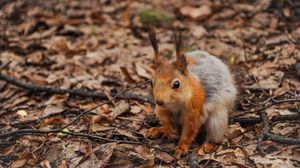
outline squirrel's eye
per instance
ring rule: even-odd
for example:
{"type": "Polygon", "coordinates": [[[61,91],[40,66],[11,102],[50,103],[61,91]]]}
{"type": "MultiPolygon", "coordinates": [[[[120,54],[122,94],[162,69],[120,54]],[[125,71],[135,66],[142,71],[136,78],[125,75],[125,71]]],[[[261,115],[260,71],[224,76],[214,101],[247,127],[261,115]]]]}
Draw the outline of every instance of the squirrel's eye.
{"type": "Polygon", "coordinates": [[[180,87],[180,83],[177,79],[176,81],[174,81],[172,88],[174,89],[178,89],[180,87]]]}
{"type": "Polygon", "coordinates": [[[150,82],[151,88],[153,88],[153,81],[150,82]]]}

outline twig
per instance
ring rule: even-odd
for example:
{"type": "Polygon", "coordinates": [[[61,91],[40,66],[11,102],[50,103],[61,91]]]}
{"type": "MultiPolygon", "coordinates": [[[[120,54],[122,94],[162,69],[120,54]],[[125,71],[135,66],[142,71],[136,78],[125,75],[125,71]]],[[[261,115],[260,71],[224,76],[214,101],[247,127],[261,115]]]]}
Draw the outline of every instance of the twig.
{"type": "Polygon", "coordinates": [[[252,76],[252,77],[255,81],[261,90],[262,92],[263,90],[263,93],[267,95],[272,102],[275,102],[271,95],[267,92],[266,91],[263,87],[262,89],[262,87],[259,83],[259,82],[255,76],[252,76]]]}
{"type": "Polygon", "coordinates": [[[45,92],[55,94],[64,94],[68,93],[72,95],[76,95],[86,97],[91,97],[103,99],[106,99],[106,101],[94,107],[83,112],[72,121],[68,124],[59,130],[62,130],[73,124],[83,116],[96,109],[99,107],[109,103],[117,99],[130,99],[142,101],[147,102],[153,104],[153,101],[149,98],[137,95],[126,95],[122,96],[124,93],[130,90],[140,87],[149,83],[150,83],[150,80],[149,80],[145,82],[131,87],[123,90],[116,94],[111,94],[112,98],[108,100],[107,101],[107,96],[103,93],[99,93],[91,92],[80,89],[64,89],[54,88],[47,86],[39,86],[37,85],[24,83],[13,78],[4,75],[0,73],[0,80],[3,80],[9,83],[19,87],[22,88],[27,89],[34,92],[45,92]]]}
{"type": "MultiPolygon", "coordinates": [[[[270,104],[266,106],[262,107],[262,109],[259,110],[263,110],[264,110],[273,106],[276,105],[284,103],[289,103],[300,102],[300,99],[298,98],[296,99],[290,99],[278,100],[274,99],[274,101],[270,104]]],[[[246,111],[240,114],[237,114],[231,117],[238,117],[248,114],[250,114],[255,113],[260,111],[258,110],[260,109],[255,109],[257,110],[247,111],[246,111]]]]}
{"type": "MultiPolygon", "coordinates": [[[[247,124],[245,125],[251,125],[259,123],[262,121],[261,118],[257,117],[246,117],[248,118],[242,117],[233,117],[231,118],[233,122],[238,122],[242,125],[245,124],[243,125],[247,124]]],[[[300,118],[300,114],[292,114],[290,115],[283,115],[275,116],[270,120],[273,122],[289,120],[299,120],[300,118]]]]}
{"type": "Polygon", "coordinates": [[[261,155],[264,156],[265,156],[266,153],[264,151],[262,146],[262,142],[267,139],[271,140],[278,143],[289,144],[300,144],[300,139],[294,138],[288,138],[270,133],[271,128],[268,121],[266,112],[265,112],[263,107],[260,105],[258,110],[260,118],[261,118],[263,126],[263,128],[258,138],[257,143],[257,148],[261,155]]]}
{"type": "Polygon", "coordinates": [[[131,90],[135,88],[140,87],[150,82],[151,81],[146,81],[146,82],[139,84],[123,90],[121,91],[120,92],[110,99],[92,108],[87,110],[82,113],[72,121],[68,124],[62,128],[61,129],[62,131],[65,127],[66,128],[74,123],[82,117],[82,116],[87,114],[93,110],[97,109],[99,107],[109,103],[113,101],[118,98],[118,97],[126,92],[126,91],[131,90]]]}
{"type": "Polygon", "coordinates": [[[94,141],[99,141],[112,142],[128,144],[143,145],[148,147],[151,148],[165,152],[172,155],[170,152],[160,147],[156,147],[146,143],[133,141],[127,141],[110,139],[106,138],[93,134],[89,134],[76,132],[66,131],[62,131],[61,129],[45,130],[24,129],[23,129],[19,130],[6,133],[0,134],[0,139],[1,139],[13,136],[33,135],[39,135],[55,133],[62,133],[68,135],[79,137],[82,137],[90,139],[94,141]]]}
{"type": "MultiPolygon", "coordinates": [[[[107,100],[107,96],[103,93],[89,91],[82,89],[65,89],[55,88],[47,86],[40,86],[38,85],[25,83],[11,77],[9,77],[0,73],[0,79],[18,87],[28,90],[32,92],[44,92],[52,94],[64,94],[68,93],[71,95],[75,96],[88,97],[97,98],[105,100],[107,100]]],[[[149,103],[154,104],[152,99],[148,97],[137,95],[133,95],[131,94],[121,95],[125,92],[122,92],[122,94],[116,93],[111,93],[111,96],[115,97],[115,95],[117,99],[128,99],[140,101],[149,103]]],[[[148,81],[143,84],[149,83],[149,81],[148,81]]],[[[130,90],[131,89],[127,89],[126,91],[130,90]]]]}
{"type": "Polygon", "coordinates": [[[206,168],[204,167],[208,166],[208,164],[209,164],[211,160],[213,155],[215,155],[216,151],[212,153],[211,153],[209,158],[206,162],[202,167],[202,168],[206,168]]]}
{"type": "Polygon", "coordinates": [[[34,124],[38,124],[42,122],[43,120],[53,117],[64,115],[70,114],[77,115],[81,114],[81,111],[77,110],[79,111],[73,109],[69,109],[58,113],[51,113],[47,115],[36,119],[32,119],[23,121],[15,121],[10,123],[10,125],[15,127],[27,125],[34,124]]]}
{"type": "MultiPolygon", "coordinates": [[[[266,153],[264,151],[262,145],[263,140],[264,140],[268,137],[264,136],[270,131],[270,127],[267,119],[267,114],[263,110],[259,110],[259,114],[262,121],[263,127],[263,128],[258,138],[257,143],[257,148],[261,155],[264,156],[265,156],[266,153]]],[[[260,109],[262,108],[261,106],[260,109]]]]}

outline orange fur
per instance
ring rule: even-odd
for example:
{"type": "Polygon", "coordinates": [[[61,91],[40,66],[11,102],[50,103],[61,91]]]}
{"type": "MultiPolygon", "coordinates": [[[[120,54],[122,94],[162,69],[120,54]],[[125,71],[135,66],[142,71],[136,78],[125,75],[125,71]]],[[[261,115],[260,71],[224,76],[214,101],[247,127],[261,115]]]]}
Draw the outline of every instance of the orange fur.
{"type": "Polygon", "coordinates": [[[188,65],[196,65],[196,61],[194,59],[190,57],[187,58],[188,65]]]}
{"type": "Polygon", "coordinates": [[[199,130],[201,125],[200,118],[200,117],[202,110],[203,105],[205,100],[204,91],[202,87],[198,81],[190,77],[189,80],[191,87],[190,89],[194,92],[190,100],[187,104],[186,110],[184,114],[184,123],[179,144],[175,151],[176,157],[176,158],[180,158],[181,155],[187,153],[189,146],[193,141],[199,130]]]}

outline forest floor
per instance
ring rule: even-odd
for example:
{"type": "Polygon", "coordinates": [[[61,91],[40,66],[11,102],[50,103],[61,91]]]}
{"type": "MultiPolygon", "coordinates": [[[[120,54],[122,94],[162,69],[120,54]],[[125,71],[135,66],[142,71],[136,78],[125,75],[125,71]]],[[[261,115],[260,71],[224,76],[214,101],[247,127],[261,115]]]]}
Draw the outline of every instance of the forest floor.
{"type": "Polygon", "coordinates": [[[278,0],[240,1],[236,0],[192,1],[163,1],[155,0],[151,1],[131,0],[126,1],[106,0],[84,0],[18,1],[2,0],[0,6],[0,167],[130,167],[289,167],[300,167],[300,36],[300,3],[296,0],[278,0]],[[173,35],[175,30],[181,31],[192,47],[188,50],[204,50],[222,59],[231,69],[235,77],[239,93],[235,108],[230,114],[230,122],[226,139],[215,152],[207,154],[198,151],[196,143],[191,146],[188,155],[176,161],[173,154],[177,143],[161,138],[149,140],[145,135],[148,129],[159,125],[159,121],[153,112],[154,108],[149,81],[154,73],[153,64],[153,51],[147,35],[148,24],[155,26],[161,51],[168,57],[172,57],[174,52],[173,35]]]}

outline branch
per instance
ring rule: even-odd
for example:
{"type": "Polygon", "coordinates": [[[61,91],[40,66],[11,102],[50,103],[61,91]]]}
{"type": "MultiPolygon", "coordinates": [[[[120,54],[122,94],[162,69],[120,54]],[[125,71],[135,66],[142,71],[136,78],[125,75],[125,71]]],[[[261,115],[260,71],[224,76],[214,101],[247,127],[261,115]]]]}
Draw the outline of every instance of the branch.
{"type": "MultiPolygon", "coordinates": [[[[261,118],[257,117],[233,117],[231,118],[233,122],[238,122],[242,125],[253,125],[261,122],[262,121],[261,118]]],[[[275,116],[270,120],[273,122],[289,120],[291,121],[292,120],[299,120],[300,118],[300,114],[293,114],[291,115],[281,115],[275,116]]]]}
{"type": "Polygon", "coordinates": [[[131,141],[117,140],[105,138],[94,134],[89,134],[76,132],[66,131],[62,131],[61,129],[45,130],[24,129],[23,129],[19,130],[6,133],[0,134],[0,139],[3,139],[9,137],[14,137],[28,135],[45,135],[53,133],[61,133],[69,135],[78,137],[82,137],[87,138],[91,140],[96,141],[112,142],[128,144],[143,145],[148,147],[151,148],[165,152],[171,155],[172,157],[172,154],[168,151],[160,147],[156,147],[146,143],[134,141],[131,141]]]}
{"type": "Polygon", "coordinates": [[[269,124],[269,122],[267,118],[267,114],[264,110],[265,108],[260,105],[259,108],[258,112],[262,122],[263,126],[263,128],[258,138],[257,143],[257,148],[261,155],[264,156],[266,154],[263,149],[262,144],[263,141],[268,139],[278,143],[287,144],[300,144],[300,139],[294,138],[288,138],[278,135],[276,135],[272,133],[270,133],[271,128],[269,124]]]}
{"type": "Polygon", "coordinates": [[[139,84],[123,90],[118,93],[111,98],[111,99],[104,102],[94,107],[91,107],[93,108],[87,110],[82,113],[72,121],[68,124],[62,128],[61,129],[62,131],[65,127],[66,128],[74,123],[78,120],[83,116],[89,113],[93,110],[97,109],[99,107],[109,103],[113,101],[118,98],[120,98],[118,97],[126,92],[126,91],[131,90],[138,87],[142,86],[150,82],[148,81],[145,82],[140,84],[139,84]]]}
{"type": "Polygon", "coordinates": [[[146,102],[153,104],[154,104],[152,99],[147,97],[137,95],[133,95],[129,94],[124,95],[124,93],[130,90],[140,87],[149,83],[151,82],[149,81],[145,82],[131,87],[123,90],[118,93],[114,93],[110,95],[113,97],[109,100],[107,100],[107,96],[103,93],[92,92],[80,89],[66,89],[54,88],[47,86],[42,86],[31,84],[29,84],[19,81],[18,80],[4,75],[0,73],[0,80],[2,80],[21,88],[26,89],[33,92],[44,92],[54,94],[64,94],[68,93],[71,95],[73,95],[85,97],[91,97],[96,98],[105,99],[106,101],[94,107],[83,112],[72,121],[68,124],[59,130],[62,130],[73,124],[83,116],[94,110],[99,107],[109,103],[117,99],[129,99],[146,102]]]}
{"type": "MultiPolygon", "coordinates": [[[[28,90],[32,92],[44,92],[52,94],[64,94],[69,93],[69,94],[74,96],[89,97],[101,99],[106,100],[108,99],[106,95],[104,93],[100,92],[89,91],[82,89],[65,89],[55,88],[47,86],[40,86],[38,85],[25,83],[14,78],[4,75],[0,73],[0,80],[6,81],[6,82],[21,88],[28,90]]],[[[151,98],[139,95],[126,94],[124,95],[119,95],[116,93],[111,93],[112,98],[113,97],[117,95],[118,95],[117,99],[128,99],[135,100],[152,104],[154,104],[152,99],[151,98]]],[[[148,80],[145,84],[149,83],[149,81],[148,80]]]]}

